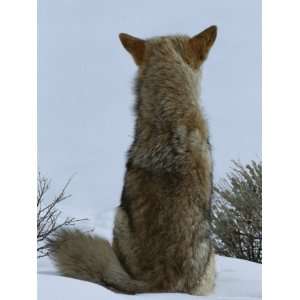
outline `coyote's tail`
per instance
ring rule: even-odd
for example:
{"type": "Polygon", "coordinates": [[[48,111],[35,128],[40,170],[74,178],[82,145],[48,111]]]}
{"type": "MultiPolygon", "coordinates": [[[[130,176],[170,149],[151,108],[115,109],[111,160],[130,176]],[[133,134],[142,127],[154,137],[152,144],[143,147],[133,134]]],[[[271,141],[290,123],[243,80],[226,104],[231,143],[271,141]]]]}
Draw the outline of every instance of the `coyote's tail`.
{"type": "Polygon", "coordinates": [[[84,233],[78,230],[64,230],[59,231],[53,239],[49,242],[50,254],[51,258],[55,261],[59,271],[62,275],[92,282],[99,284],[120,292],[131,294],[146,292],[150,292],[150,288],[148,284],[144,282],[132,279],[128,273],[124,269],[108,241],[96,236],[84,233]]]}

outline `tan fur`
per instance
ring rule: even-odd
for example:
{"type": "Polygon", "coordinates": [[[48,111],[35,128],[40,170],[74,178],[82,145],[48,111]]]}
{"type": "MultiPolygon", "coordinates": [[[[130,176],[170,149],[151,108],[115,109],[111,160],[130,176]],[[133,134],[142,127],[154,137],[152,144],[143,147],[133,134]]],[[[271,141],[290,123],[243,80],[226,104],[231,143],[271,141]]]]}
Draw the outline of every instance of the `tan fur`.
{"type": "Polygon", "coordinates": [[[145,50],[145,41],[134,37],[124,33],[121,33],[119,36],[120,40],[127,51],[131,52],[135,61],[137,65],[140,65],[142,63],[145,50]]]}
{"type": "Polygon", "coordinates": [[[210,239],[210,205],[212,189],[212,165],[208,131],[206,122],[198,103],[198,82],[200,75],[200,68],[208,53],[216,37],[216,27],[213,26],[192,38],[185,36],[170,36],[141,40],[122,33],[120,38],[124,46],[132,55],[139,68],[136,83],[136,102],[135,106],[136,120],[134,141],[129,150],[121,202],[115,219],[113,243],[112,247],[102,239],[85,235],[79,231],[74,232],[64,231],[52,242],[53,256],[60,270],[64,275],[100,283],[128,293],[151,292],[182,292],[199,295],[208,294],[213,290],[215,277],[214,254],[210,239]]]}
{"type": "Polygon", "coordinates": [[[133,293],[142,292],[148,287],[145,283],[133,280],[126,272],[123,268],[115,254],[109,242],[99,237],[76,230],[61,230],[49,244],[52,256],[61,273],[66,276],[101,284],[111,289],[115,290],[117,286],[117,291],[121,290],[128,294],[133,293]]]}

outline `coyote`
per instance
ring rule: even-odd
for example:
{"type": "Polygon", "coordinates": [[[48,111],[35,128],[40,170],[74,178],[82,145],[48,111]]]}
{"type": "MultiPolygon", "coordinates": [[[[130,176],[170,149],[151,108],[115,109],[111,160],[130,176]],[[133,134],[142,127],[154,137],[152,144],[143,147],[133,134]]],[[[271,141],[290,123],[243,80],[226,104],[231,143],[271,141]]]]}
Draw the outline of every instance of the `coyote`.
{"type": "Polygon", "coordinates": [[[63,275],[100,284],[116,291],[130,294],[152,292],[180,292],[198,295],[209,294],[214,289],[215,275],[214,251],[210,237],[210,207],[212,191],[212,162],[207,123],[198,103],[199,94],[198,85],[202,65],[216,38],[218,27],[212,26],[191,38],[184,35],[164,36],[144,40],[123,33],[119,35],[122,45],[132,56],[138,68],[138,72],[135,84],[135,114],[136,118],[134,140],[129,150],[120,205],[118,208],[114,223],[112,247],[105,239],[77,230],[62,230],[50,241],[51,255],[59,270],[63,275]]]}

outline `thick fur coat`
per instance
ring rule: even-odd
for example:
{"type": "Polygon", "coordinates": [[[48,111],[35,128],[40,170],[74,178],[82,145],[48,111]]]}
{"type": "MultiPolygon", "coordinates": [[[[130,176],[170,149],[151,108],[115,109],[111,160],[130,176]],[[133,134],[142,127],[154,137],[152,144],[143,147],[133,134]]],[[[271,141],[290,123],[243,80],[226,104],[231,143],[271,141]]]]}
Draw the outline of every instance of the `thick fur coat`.
{"type": "Polygon", "coordinates": [[[136,96],[135,109],[136,120],[134,140],[129,150],[121,202],[115,220],[112,248],[104,239],[77,231],[61,230],[50,244],[53,258],[62,274],[73,277],[98,283],[124,293],[159,292],[182,292],[199,295],[209,294],[213,289],[215,278],[214,252],[210,238],[210,206],[212,190],[212,163],[207,124],[198,101],[199,97],[198,83],[202,64],[216,38],[216,27],[212,26],[192,38],[185,36],[169,36],[142,40],[126,34],[120,34],[120,39],[123,45],[132,56],[138,67],[135,89],[136,96]]]}

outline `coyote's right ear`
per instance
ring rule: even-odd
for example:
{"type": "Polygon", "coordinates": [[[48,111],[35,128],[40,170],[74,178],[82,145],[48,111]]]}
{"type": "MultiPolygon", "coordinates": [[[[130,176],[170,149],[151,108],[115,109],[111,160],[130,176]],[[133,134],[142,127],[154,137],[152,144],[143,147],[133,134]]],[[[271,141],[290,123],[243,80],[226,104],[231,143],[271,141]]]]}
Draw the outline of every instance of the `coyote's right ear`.
{"type": "Polygon", "coordinates": [[[206,29],[200,33],[191,38],[189,41],[190,46],[195,56],[196,60],[198,64],[202,63],[206,58],[210,49],[213,45],[216,39],[217,33],[217,26],[210,26],[210,27],[206,29]]]}
{"type": "Polygon", "coordinates": [[[145,40],[140,39],[129,35],[124,33],[120,33],[119,36],[121,42],[124,47],[132,56],[134,60],[137,65],[141,65],[143,61],[145,49],[145,40]]]}

